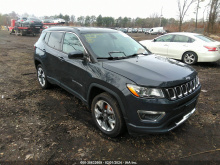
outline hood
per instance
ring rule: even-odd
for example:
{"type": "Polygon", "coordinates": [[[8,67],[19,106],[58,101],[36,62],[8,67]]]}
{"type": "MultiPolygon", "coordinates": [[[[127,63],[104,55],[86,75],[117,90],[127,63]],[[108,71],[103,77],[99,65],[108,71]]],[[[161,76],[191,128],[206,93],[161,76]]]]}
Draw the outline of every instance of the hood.
{"type": "Polygon", "coordinates": [[[190,79],[194,78],[197,73],[196,72],[193,68],[183,63],[174,60],[159,56],[153,55],[149,55],[145,56],[139,56],[127,59],[103,62],[103,68],[104,68],[108,70],[121,75],[129,79],[139,85],[145,86],[160,87],[171,87],[180,84],[184,83],[189,80],[190,77],[190,79]],[[187,76],[187,80],[186,79],[187,76]]]}

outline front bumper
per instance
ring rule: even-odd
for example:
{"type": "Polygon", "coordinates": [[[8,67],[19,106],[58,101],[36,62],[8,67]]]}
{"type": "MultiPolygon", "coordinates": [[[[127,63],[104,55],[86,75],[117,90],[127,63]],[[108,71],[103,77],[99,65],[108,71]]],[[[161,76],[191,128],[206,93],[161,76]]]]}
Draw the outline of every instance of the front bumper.
{"type": "Polygon", "coordinates": [[[167,102],[156,100],[152,101],[142,101],[141,105],[132,106],[131,103],[130,106],[129,111],[127,115],[128,115],[127,124],[128,132],[131,134],[135,134],[156,133],[165,133],[170,131],[174,129],[183,123],[194,113],[196,109],[195,109],[199,95],[201,87],[201,85],[196,91],[187,97],[183,98],[176,101],[165,101],[167,102]],[[159,120],[154,122],[141,120],[137,113],[139,109],[144,110],[165,112],[166,113],[164,117],[163,118],[159,120]]]}

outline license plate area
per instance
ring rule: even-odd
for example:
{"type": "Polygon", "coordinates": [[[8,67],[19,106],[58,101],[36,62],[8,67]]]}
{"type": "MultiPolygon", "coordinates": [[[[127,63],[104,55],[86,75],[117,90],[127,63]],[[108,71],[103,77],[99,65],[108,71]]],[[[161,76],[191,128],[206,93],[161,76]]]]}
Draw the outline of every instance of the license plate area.
{"type": "Polygon", "coordinates": [[[188,113],[194,109],[196,105],[197,101],[196,99],[195,101],[194,101],[189,104],[185,106],[184,112],[187,113],[188,113]]]}

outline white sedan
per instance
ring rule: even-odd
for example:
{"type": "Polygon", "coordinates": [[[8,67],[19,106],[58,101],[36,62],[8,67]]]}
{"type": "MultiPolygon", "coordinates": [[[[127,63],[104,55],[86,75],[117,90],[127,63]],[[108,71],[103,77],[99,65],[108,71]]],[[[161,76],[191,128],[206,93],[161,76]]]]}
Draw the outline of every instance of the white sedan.
{"type": "Polygon", "coordinates": [[[216,41],[205,36],[200,34],[194,33],[179,32],[177,33],[169,33],[165,35],[156,38],[152,40],[146,40],[140,41],[141,44],[147,47],[152,53],[183,61],[184,62],[188,64],[194,64],[197,62],[214,62],[219,60],[220,58],[220,42],[216,41]]]}
{"type": "Polygon", "coordinates": [[[65,22],[65,20],[61,18],[56,18],[52,21],[55,23],[60,23],[64,24],[65,22]]]}

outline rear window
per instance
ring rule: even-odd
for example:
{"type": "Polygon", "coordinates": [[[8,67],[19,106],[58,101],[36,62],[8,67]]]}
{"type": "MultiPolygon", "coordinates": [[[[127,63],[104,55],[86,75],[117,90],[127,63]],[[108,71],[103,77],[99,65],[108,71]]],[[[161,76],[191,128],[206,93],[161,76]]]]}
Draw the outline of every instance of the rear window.
{"type": "Polygon", "coordinates": [[[61,44],[63,33],[61,32],[51,32],[48,43],[49,46],[58,50],[61,50],[61,44]]]}
{"type": "Polygon", "coordinates": [[[208,37],[201,35],[197,35],[194,37],[196,37],[206,42],[216,42],[216,41],[208,37]]]}
{"type": "Polygon", "coordinates": [[[28,18],[28,20],[37,21],[41,21],[39,19],[35,18],[28,18]]]}
{"type": "Polygon", "coordinates": [[[194,39],[191,38],[186,36],[180,35],[175,35],[174,40],[173,38],[173,42],[186,42],[184,43],[188,42],[189,43],[194,42],[194,39]]]}

